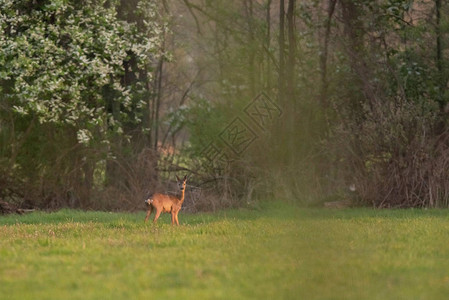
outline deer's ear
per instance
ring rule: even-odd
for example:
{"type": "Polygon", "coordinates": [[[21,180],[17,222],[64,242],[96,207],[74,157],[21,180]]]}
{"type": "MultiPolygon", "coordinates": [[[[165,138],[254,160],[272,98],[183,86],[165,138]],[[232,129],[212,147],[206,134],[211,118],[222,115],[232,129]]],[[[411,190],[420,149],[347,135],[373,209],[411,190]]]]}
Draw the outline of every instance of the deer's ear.
{"type": "Polygon", "coordinates": [[[180,181],[179,177],[176,175],[175,174],[177,181],[180,181]]]}

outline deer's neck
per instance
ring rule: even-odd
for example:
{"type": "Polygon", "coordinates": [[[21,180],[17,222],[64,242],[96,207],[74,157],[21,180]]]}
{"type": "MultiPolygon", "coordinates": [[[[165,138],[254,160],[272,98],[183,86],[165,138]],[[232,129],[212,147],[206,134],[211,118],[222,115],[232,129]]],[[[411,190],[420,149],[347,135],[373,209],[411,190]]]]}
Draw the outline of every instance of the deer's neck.
{"type": "Polygon", "coordinates": [[[181,191],[181,195],[179,199],[179,203],[182,204],[184,201],[185,193],[185,189],[181,191]]]}

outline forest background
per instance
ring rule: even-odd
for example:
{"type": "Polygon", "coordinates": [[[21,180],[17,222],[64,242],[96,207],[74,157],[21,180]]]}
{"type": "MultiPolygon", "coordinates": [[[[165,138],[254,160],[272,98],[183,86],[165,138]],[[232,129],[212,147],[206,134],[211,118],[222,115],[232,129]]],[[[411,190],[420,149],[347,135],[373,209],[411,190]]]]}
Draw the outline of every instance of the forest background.
{"type": "Polygon", "coordinates": [[[319,205],[326,201],[348,199],[353,203],[378,207],[445,207],[449,206],[448,91],[449,69],[449,3],[439,0],[213,0],[79,0],[1,0],[0,6],[0,199],[23,208],[72,208],[114,210],[134,210],[143,208],[144,195],[152,191],[175,192],[174,174],[190,175],[184,208],[194,211],[249,205],[260,199],[281,199],[303,205],[319,205]]]}

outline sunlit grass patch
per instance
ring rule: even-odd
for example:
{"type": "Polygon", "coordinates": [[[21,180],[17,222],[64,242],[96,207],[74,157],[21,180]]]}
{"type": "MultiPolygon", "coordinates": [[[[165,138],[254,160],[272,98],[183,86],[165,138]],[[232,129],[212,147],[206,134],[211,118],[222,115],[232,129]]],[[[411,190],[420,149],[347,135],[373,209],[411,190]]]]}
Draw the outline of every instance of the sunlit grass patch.
{"type": "Polygon", "coordinates": [[[357,209],[337,210],[303,209],[286,205],[265,203],[257,209],[230,210],[212,214],[180,214],[180,227],[171,227],[169,215],[162,216],[157,225],[143,223],[144,213],[116,213],[64,210],[53,213],[38,212],[23,216],[12,215],[0,218],[0,299],[149,299],[400,299],[445,299],[449,291],[449,243],[449,219],[445,210],[385,210],[357,209]]]}

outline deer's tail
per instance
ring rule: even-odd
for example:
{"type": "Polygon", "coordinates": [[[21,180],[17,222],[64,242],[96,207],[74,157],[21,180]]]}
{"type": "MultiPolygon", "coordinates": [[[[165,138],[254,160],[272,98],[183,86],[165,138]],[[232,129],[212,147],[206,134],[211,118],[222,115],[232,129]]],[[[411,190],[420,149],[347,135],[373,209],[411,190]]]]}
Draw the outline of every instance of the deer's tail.
{"type": "Polygon", "coordinates": [[[151,205],[153,202],[153,194],[149,194],[146,198],[145,203],[149,205],[151,205]]]}

